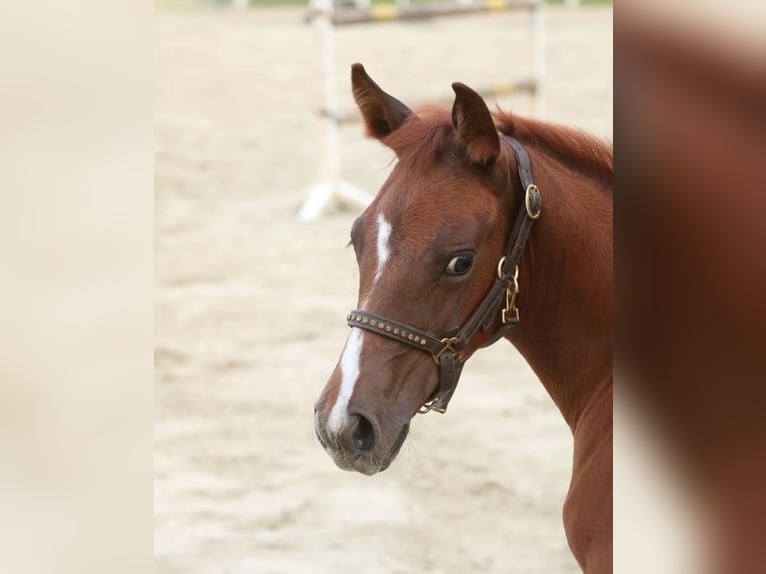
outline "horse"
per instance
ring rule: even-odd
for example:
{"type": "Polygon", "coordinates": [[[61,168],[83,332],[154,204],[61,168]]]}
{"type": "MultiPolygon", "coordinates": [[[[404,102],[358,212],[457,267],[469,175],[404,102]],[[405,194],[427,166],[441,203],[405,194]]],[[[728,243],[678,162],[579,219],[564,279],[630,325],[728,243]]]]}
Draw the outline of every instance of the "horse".
{"type": "Polygon", "coordinates": [[[351,69],[352,90],[368,134],[392,150],[399,159],[374,200],[354,222],[350,234],[360,273],[358,305],[346,318],[351,329],[340,358],[314,408],[315,436],[339,468],[372,475],[389,467],[407,436],[411,419],[420,412],[445,412],[465,363],[479,349],[503,338],[515,346],[542,382],[571,430],[574,442],[572,478],[562,512],[568,543],[582,570],[588,573],[612,572],[612,339],[613,327],[612,262],[613,146],[581,131],[497,111],[493,115],[479,94],[463,83],[452,83],[455,97],[451,110],[431,107],[415,112],[381,89],[358,63],[351,69]]]}

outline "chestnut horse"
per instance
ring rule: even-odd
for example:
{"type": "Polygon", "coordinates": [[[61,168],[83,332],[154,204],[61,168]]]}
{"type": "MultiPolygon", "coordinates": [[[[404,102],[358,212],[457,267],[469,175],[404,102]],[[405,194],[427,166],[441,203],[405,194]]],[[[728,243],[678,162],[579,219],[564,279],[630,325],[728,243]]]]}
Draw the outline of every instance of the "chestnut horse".
{"type": "Polygon", "coordinates": [[[369,134],[396,152],[399,161],[373,202],[354,223],[350,234],[360,270],[358,308],[346,317],[351,329],[342,354],[315,407],[315,429],[319,441],[340,468],[370,475],[388,468],[406,437],[413,415],[433,409],[444,412],[464,363],[476,350],[503,336],[517,348],[542,382],[568,424],[574,437],[573,476],[562,514],[570,548],[585,573],[612,571],[612,211],[613,155],[611,146],[574,130],[497,112],[493,117],[480,95],[461,83],[454,83],[455,100],[451,111],[431,109],[415,113],[375,84],[359,63],[352,66],[353,93],[369,134]]]}

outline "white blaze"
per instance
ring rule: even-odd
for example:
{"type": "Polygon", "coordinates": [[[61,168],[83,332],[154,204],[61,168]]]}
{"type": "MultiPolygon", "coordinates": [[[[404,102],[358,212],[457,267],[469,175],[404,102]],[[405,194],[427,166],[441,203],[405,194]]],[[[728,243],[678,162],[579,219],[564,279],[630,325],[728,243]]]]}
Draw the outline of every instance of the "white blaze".
{"type": "MultiPolygon", "coordinates": [[[[358,328],[352,328],[340,361],[341,371],[341,382],[337,397],[328,419],[328,425],[331,432],[338,433],[348,419],[348,404],[359,376],[360,368],[360,359],[363,342],[363,331],[358,328]]],[[[382,274],[390,255],[389,242],[392,227],[381,212],[377,218],[378,226],[377,245],[377,268],[373,283],[377,283],[382,274]]],[[[366,301],[361,304],[360,308],[365,309],[366,301]]]]}
{"type": "Polygon", "coordinates": [[[328,424],[331,431],[335,433],[339,432],[348,417],[347,407],[360,372],[360,357],[362,348],[363,332],[360,328],[352,328],[341,359],[341,382],[337,398],[328,418],[328,424]]]}
{"type": "Polygon", "coordinates": [[[388,260],[390,254],[389,249],[389,240],[392,228],[390,224],[385,218],[382,213],[379,213],[377,218],[378,224],[377,249],[377,270],[373,282],[376,283],[382,275],[385,265],[388,260]]]}

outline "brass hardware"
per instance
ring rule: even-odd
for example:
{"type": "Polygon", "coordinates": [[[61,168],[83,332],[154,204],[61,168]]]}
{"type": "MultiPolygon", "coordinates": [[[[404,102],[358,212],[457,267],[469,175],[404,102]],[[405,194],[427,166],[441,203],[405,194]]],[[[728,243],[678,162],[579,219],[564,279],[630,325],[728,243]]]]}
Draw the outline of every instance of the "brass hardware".
{"type": "Polygon", "coordinates": [[[420,337],[416,336],[414,339],[414,342],[419,343],[420,341],[420,337]]]}
{"type": "Polygon", "coordinates": [[[454,337],[440,339],[444,346],[435,354],[432,354],[432,357],[435,363],[438,365],[440,364],[440,358],[443,353],[448,350],[457,355],[457,352],[452,345],[460,340],[456,337],[454,337]]]}
{"type": "Polygon", "coordinates": [[[426,344],[426,340],[425,339],[421,339],[420,344],[424,346],[426,344]]]}
{"type": "Polygon", "coordinates": [[[366,324],[367,322],[368,324],[368,319],[367,317],[363,317],[362,319],[362,323],[366,324]]]}
{"type": "Polygon", "coordinates": [[[508,286],[506,292],[506,304],[501,313],[501,320],[503,325],[507,324],[511,318],[517,322],[519,321],[519,310],[516,304],[516,297],[519,292],[518,273],[519,275],[518,264],[515,268],[514,273],[508,286]]]}
{"type": "Polygon", "coordinates": [[[391,326],[386,326],[386,328],[385,328],[387,332],[391,332],[392,330],[391,326]]]}
{"type": "Polygon", "coordinates": [[[371,326],[375,326],[377,322],[373,319],[374,320],[370,320],[370,324],[371,326]]]}
{"type": "Polygon", "coordinates": [[[442,396],[438,396],[423,404],[417,412],[420,414],[426,414],[432,410],[442,414],[446,412],[446,407],[436,407],[436,405],[442,402],[442,396]]]}
{"type": "Polygon", "coordinates": [[[435,398],[425,403],[419,408],[417,412],[420,414],[426,414],[431,411],[436,403],[437,399],[435,398]]]}
{"type": "Polygon", "coordinates": [[[503,275],[502,269],[506,259],[504,255],[499,261],[497,267],[497,273],[498,279],[502,279],[503,275]]]}
{"type": "MultiPolygon", "coordinates": [[[[509,311],[509,309],[502,309],[502,323],[507,324],[510,320],[507,315],[509,311]]],[[[514,307],[510,311],[514,313],[512,319],[517,322],[519,321],[519,309],[514,307]]]]}
{"type": "Polygon", "coordinates": [[[525,199],[525,206],[527,214],[530,219],[535,220],[539,218],[541,213],[541,207],[539,207],[536,213],[532,214],[531,197],[531,191],[536,191],[539,195],[539,190],[535,184],[531,184],[526,188],[525,199]]]}
{"type": "Polygon", "coordinates": [[[394,328],[393,332],[394,332],[395,335],[398,335],[400,331],[398,328],[394,328]]]}

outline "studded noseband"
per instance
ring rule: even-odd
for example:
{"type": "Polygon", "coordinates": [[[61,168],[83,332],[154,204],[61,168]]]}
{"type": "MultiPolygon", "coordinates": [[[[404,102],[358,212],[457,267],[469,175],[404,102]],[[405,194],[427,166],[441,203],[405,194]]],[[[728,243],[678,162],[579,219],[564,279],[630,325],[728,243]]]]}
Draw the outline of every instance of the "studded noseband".
{"type": "Polygon", "coordinates": [[[518,174],[525,192],[524,204],[519,211],[507,241],[503,255],[498,262],[496,278],[486,295],[466,322],[454,335],[439,337],[406,324],[400,323],[363,310],[354,310],[346,317],[349,327],[356,327],[405,344],[429,353],[439,368],[439,387],[417,412],[424,413],[433,410],[444,414],[456,387],[465,362],[462,353],[478,330],[485,331],[490,328],[499,312],[502,325],[484,346],[490,345],[502,337],[519,322],[519,311],[516,305],[516,298],[519,291],[518,278],[518,265],[534,222],[541,214],[542,199],[537,186],[533,183],[529,157],[522,145],[513,138],[501,134],[501,138],[511,147],[517,160],[518,174]]]}

